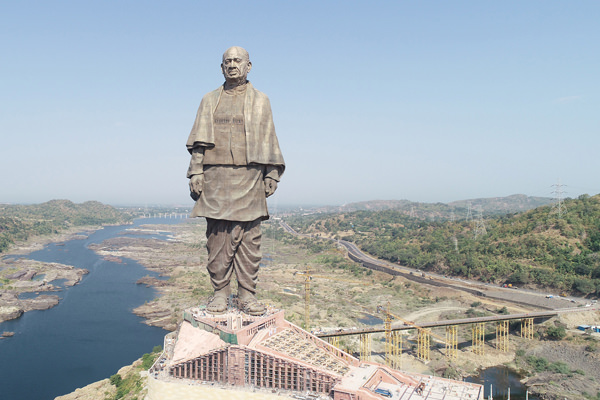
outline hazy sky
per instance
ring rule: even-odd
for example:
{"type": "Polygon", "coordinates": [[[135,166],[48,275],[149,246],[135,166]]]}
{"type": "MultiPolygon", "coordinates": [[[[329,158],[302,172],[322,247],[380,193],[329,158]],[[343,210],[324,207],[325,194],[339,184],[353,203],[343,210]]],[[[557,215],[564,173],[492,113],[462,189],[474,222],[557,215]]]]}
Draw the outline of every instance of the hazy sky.
{"type": "Polygon", "coordinates": [[[432,202],[522,194],[552,197],[553,185],[560,181],[567,196],[600,193],[600,1],[226,1],[23,1],[4,1],[0,7],[0,202],[38,203],[62,197],[76,202],[96,200],[111,204],[191,204],[185,175],[190,158],[184,146],[202,96],[224,82],[219,68],[223,51],[234,44],[247,48],[254,66],[248,78],[270,97],[278,136],[287,166],[274,203],[340,204],[373,199],[403,199],[432,202]]]}

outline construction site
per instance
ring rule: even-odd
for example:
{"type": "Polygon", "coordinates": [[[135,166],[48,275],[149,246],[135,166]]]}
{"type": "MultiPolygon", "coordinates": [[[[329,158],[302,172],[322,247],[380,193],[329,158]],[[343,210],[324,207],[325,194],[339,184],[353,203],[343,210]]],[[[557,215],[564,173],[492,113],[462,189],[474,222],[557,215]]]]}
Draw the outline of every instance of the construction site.
{"type": "MultiPolygon", "coordinates": [[[[149,372],[148,400],[195,399],[263,399],[276,398],[353,400],[392,399],[402,400],[413,399],[449,400],[460,399],[484,399],[483,385],[403,370],[403,359],[410,357],[426,365],[430,362],[430,352],[435,349],[451,365],[458,361],[459,353],[482,357],[486,347],[491,344],[498,355],[509,352],[509,323],[519,327],[518,334],[522,339],[533,340],[534,324],[564,313],[581,312],[581,308],[570,308],[444,320],[417,323],[392,313],[389,301],[375,310],[383,324],[376,326],[310,330],[311,281],[315,278],[356,283],[343,278],[320,275],[307,266],[304,270],[296,270],[293,275],[302,277],[304,284],[304,329],[285,319],[284,311],[271,306],[263,316],[251,316],[240,312],[236,297],[230,296],[228,311],[220,315],[209,314],[203,306],[187,309],[183,314],[183,321],[178,330],[166,336],[163,353],[149,372]],[[446,335],[434,333],[434,329],[444,329],[446,335]],[[347,347],[348,343],[359,343],[353,350],[347,347]],[[376,346],[381,350],[372,351],[372,346],[379,342],[376,346]]],[[[584,311],[593,311],[591,306],[584,311]]]]}
{"type": "Polygon", "coordinates": [[[379,363],[357,358],[284,319],[284,311],[272,308],[263,316],[253,317],[240,312],[234,307],[230,307],[229,311],[222,315],[207,314],[203,308],[195,308],[184,311],[184,320],[178,331],[168,334],[165,338],[164,352],[150,370],[148,400],[190,399],[261,399],[276,398],[354,400],[392,399],[396,400],[419,399],[438,400],[483,399],[483,389],[481,385],[402,371],[379,363]]]}

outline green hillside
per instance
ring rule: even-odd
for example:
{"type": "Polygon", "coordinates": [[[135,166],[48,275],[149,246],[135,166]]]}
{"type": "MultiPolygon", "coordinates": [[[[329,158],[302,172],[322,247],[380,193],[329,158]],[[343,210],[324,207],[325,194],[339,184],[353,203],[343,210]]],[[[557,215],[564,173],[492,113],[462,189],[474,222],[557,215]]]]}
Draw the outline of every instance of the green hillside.
{"type": "Polygon", "coordinates": [[[110,206],[94,201],[89,201],[78,205],[67,200],[53,200],[45,203],[33,205],[0,205],[0,253],[6,251],[11,243],[21,240],[25,240],[33,236],[45,235],[62,232],[65,228],[80,226],[123,223],[129,221],[130,217],[110,206]]]}
{"type": "Polygon", "coordinates": [[[540,207],[521,213],[485,218],[478,224],[476,214],[472,220],[430,222],[408,216],[405,212],[394,210],[378,211],[363,211],[306,217],[292,221],[292,225],[304,232],[328,236],[336,236],[356,243],[365,251],[380,258],[403,265],[428,271],[480,280],[496,284],[507,283],[524,286],[553,288],[585,295],[594,295],[600,293],[600,195],[593,196],[583,195],[576,199],[569,199],[564,202],[567,211],[560,217],[550,205],[540,207]]]}

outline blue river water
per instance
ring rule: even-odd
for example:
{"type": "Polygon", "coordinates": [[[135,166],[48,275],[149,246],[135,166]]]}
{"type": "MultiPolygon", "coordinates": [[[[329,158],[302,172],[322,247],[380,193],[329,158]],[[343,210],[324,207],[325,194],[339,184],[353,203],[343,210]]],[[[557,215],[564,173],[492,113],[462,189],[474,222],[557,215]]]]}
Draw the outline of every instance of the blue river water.
{"type": "MultiPolygon", "coordinates": [[[[123,235],[125,230],[133,225],[106,227],[91,234],[88,238],[71,240],[60,244],[51,244],[24,257],[35,260],[61,263],[90,270],[80,283],[63,291],[50,293],[59,295],[61,299],[57,306],[48,310],[27,312],[21,318],[0,324],[0,333],[4,331],[16,332],[14,336],[0,340],[0,400],[44,400],[72,392],[77,388],[108,377],[117,372],[119,368],[132,362],[157,345],[162,345],[166,330],[145,325],[142,319],[132,313],[133,309],[157,296],[155,291],[143,285],[137,285],[136,281],[146,275],[157,276],[133,260],[125,259],[120,263],[104,260],[88,248],[89,244],[102,242],[107,239],[123,235]]],[[[180,223],[181,219],[148,219],[135,220],[133,227],[151,223],[169,224],[180,223]]]]}
{"type": "Polygon", "coordinates": [[[464,380],[469,382],[478,383],[484,385],[484,399],[489,398],[490,392],[495,400],[504,400],[509,398],[509,387],[510,389],[510,399],[515,400],[524,400],[527,398],[531,400],[540,400],[537,396],[527,395],[527,388],[520,381],[520,377],[512,370],[503,366],[497,366],[481,370],[477,376],[470,377],[464,380]]]}

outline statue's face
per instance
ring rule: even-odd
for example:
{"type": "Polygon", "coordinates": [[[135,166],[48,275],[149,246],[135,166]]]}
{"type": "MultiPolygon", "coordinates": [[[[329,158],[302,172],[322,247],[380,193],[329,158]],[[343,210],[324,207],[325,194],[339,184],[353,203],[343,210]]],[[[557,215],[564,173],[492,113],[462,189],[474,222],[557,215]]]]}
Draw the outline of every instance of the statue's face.
{"type": "Polygon", "coordinates": [[[247,53],[238,48],[233,47],[233,48],[227,50],[223,56],[223,61],[221,65],[221,68],[226,80],[245,80],[251,69],[252,65],[248,58],[247,53]]]}

